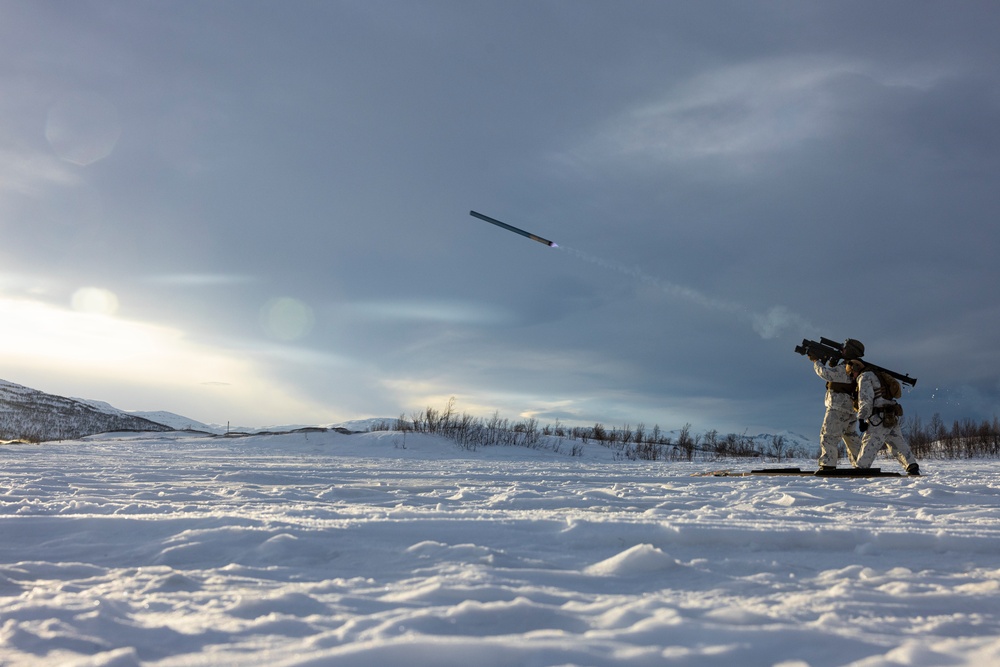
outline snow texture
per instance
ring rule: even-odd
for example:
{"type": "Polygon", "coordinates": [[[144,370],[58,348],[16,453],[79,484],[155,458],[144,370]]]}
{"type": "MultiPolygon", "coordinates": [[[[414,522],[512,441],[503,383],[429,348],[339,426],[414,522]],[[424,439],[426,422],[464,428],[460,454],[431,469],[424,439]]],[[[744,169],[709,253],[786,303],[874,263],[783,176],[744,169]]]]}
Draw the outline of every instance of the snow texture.
{"type": "Polygon", "coordinates": [[[346,435],[330,431],[232,438],[178,432],[104,435],[63,443],[0,445],[0,663],[11,667],[56,665],[97,667],[239,665],[276,667],[402,665],[417,667],[747,665],[879,667],[1000,664],[1000,469],[995,461],[922,462],[929,475],[917,478],[703,477],[711,465],[612,461],[599,447],[587,446],[583,458],[512,447],[465,451],[435,436],[389,432],[346,435]]]}

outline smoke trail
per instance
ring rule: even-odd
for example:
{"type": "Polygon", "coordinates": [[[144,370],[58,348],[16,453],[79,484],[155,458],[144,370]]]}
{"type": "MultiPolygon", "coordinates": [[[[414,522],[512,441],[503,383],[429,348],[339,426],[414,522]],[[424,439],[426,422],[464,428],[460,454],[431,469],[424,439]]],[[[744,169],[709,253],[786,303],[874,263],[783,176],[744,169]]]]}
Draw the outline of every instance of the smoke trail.
{"type": "Polygon", "coordinates": [[[779,337],[784,331],[789,329],[809,332],[816,331],[815,327],[802,317],[792,312],[783,306],[773,306],[765,312],[754,312],[744,305],[734,302],[710,296],[693,288],[657,278],[649,275],[637,267],[629,267],[597,257],[570,247],[553,245],[558,249],[572,256],[624,275],[656,288],[673,298],[689,302],[708,310],[730,314],[749,324],[762,339],[771,339],[779,337]]]}

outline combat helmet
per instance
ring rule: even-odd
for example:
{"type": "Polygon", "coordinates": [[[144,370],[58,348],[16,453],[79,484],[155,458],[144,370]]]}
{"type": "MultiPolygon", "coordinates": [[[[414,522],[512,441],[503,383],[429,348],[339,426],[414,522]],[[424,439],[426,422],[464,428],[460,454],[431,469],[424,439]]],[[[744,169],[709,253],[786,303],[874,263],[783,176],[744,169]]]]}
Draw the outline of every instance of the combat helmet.
{"type": "Polygon", "coordinates": [[[855,339],[848,338],[844,343],[842,347],[844,358],[848,360],[855,359],[859,359],[864,356],[865,350],[864,344],[855,339]]]}

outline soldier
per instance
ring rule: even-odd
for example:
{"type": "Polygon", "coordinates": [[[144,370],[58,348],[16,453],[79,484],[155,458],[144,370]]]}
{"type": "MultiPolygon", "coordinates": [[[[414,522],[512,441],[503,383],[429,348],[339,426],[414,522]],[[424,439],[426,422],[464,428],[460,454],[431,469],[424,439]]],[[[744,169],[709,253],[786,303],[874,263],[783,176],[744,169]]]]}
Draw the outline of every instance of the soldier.
{"type": "Polygon", "coordinates": [[[859,341],[848,338],[840,348],[845,359],[828,366],[811,354],[808,358],[814,362],[814,368],[817,375],[827,382],[827,390],[825,398],[826,412],[821,429],[820,440],[821,449],[818,462],[821,469],[835,469],[839,458],[839,443],[843,439],[850,463],[857,468],[857,459],[861,446],[861,439],[858,434],[854,398],[857,385],[849,376],[845,367],[846,361],[861,358],[864,354],[864,345],[859,341]]]}
{"type": "Polygon", "coordinates": [[[855,359],[847,362],[847,372],[858,385],[858,416],[863,434],[861,450],[857,460],[857,468],[870,468],[883,444],[887,447],[890,454],[898,460],[909,475],[920,475],[919,466],[903,436],[899,424],[899,418],[902,414],[902,408],[884,389],[885,378],[880,378],[876,371],[866,370],[863,361],[855,359]]]}

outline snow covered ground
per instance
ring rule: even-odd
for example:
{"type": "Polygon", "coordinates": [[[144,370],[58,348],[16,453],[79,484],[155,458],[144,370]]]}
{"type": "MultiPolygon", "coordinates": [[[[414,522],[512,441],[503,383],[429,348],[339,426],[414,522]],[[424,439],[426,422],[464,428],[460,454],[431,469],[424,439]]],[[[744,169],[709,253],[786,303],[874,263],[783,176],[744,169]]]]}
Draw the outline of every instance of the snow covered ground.
{"type": "Polygon", "coordinates": [[[0,663],[12,666],[376,665],[418,667],[741,665],[823,666],[1000,665],[1000,463],[924,461],[922,478],[699,477],[713,465],[612,461],[608,451],[588,444],[582,458],[511,447],[465,451],[432,435],[313,433],[216,439],[184,433],[97,436],[84,441],[0,446],[0,663]]]}

